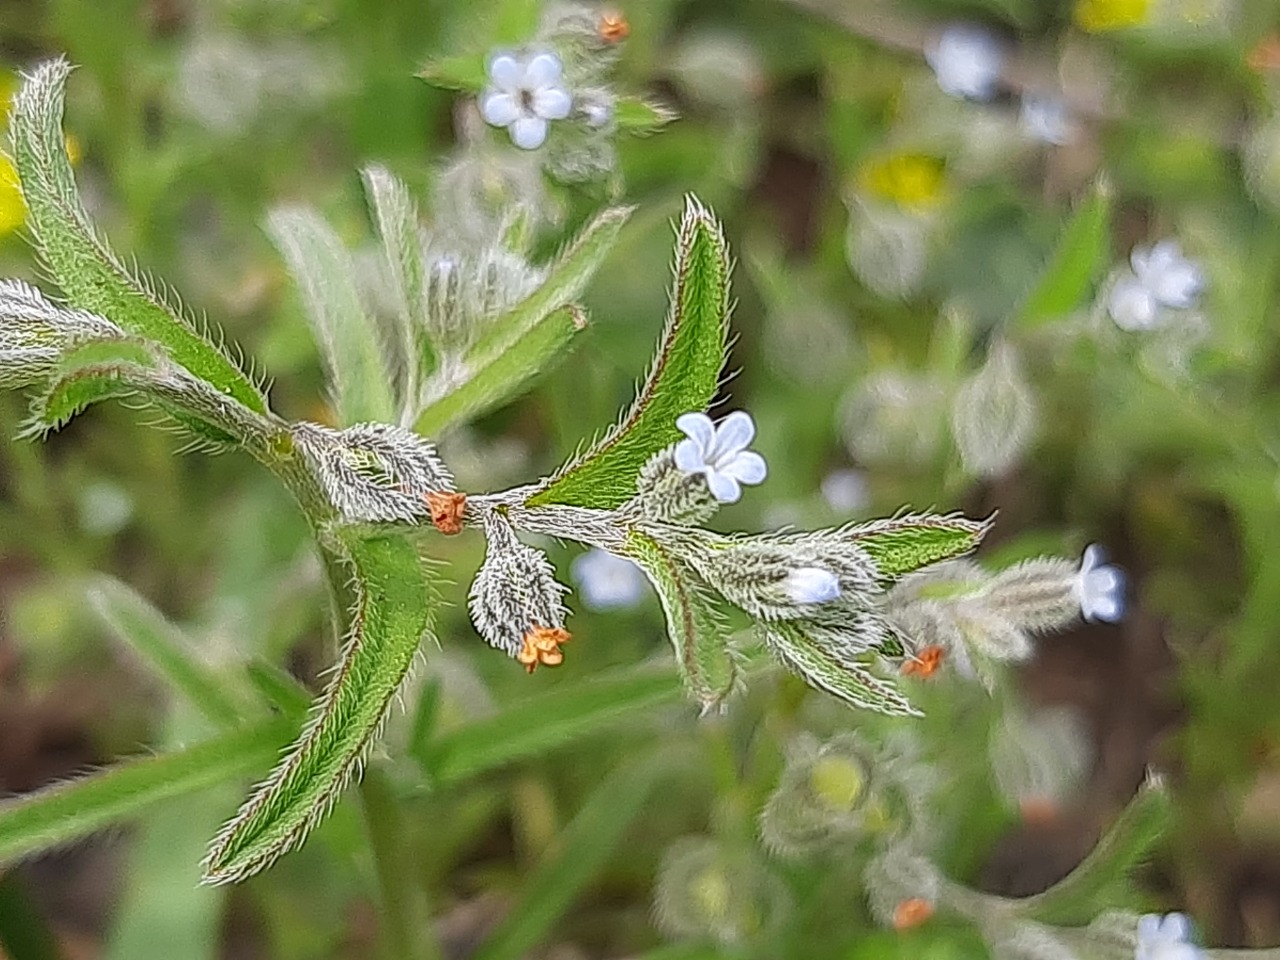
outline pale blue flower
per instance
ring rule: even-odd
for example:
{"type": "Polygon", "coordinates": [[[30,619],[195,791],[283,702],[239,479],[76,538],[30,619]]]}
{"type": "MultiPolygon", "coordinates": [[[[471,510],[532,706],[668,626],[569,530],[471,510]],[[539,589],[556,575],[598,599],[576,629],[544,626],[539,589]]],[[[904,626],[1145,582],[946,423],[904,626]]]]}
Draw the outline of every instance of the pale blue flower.
{"type": "Polygon", "coordinates": [[[719,502],[735,503],[741,496],[741,484],[760,484],[767,476],[767,466],[762,456],[747,449],[755,435],[755,425],[750,415],[742,411],[734,411],[716,425],[704,413],[687,413],[677,418],[675,426],[689,438],[678,443],[674,453],[675,465],[685,473],[704,475],[712,494],[719,502]]]}
{"type": "Polygon", "coordinates": [[[601,549],[595,548],[575,558],[571,566],[571,577],[577,583],[581,596],[588,607],[600,610],[635,606],[643,598],[646,582],[643,574],[635,564],[601,549]]]}
{"type": "Polygon", "coordinates": [[[831,571],[817,567],[800,567],[789,572],[782,584],[783,591],[794,604],[805,605],[825,603],[839,598],[841,591],[838,577],[831,571]]]}
{"type": "Polygon", "coordinates": [[[1097,620],[1115,623],[1124,616],[1126,579],[1122,568],[1105,563],[1105,553],[1100,545],[1092,544],[1085,549],[1074,583],[1074,588],[1084,619],[1090,622],[1097,620]]]}
{"type": "Polygon", "coordinates": [[[939,87],[946,93],[955,97],[987,102],[994,97],[1003,66],[1004,52],[998,40],[986,29],[974,25],[960,24],[946,28],[937,41],[926,50],[925,55],[936,76],[939,87]]]}
{"type": "Polygon", "coordinates": [[[1166,309],[1182,310],[1194,307],[1204,286],[1204,273],[1199,263],[1186,257],[1182,252],[1178,241],[1170,239],[1159,242],[1152,247],[1134,247],[1130,257],[1131,270],[1123,273],[1112,286],[1108,302],[1108,311],[1117,325],[1126,331],[1147,330],[1160,325],[1167,317],[1166,309]]]}
{"type": "Polygon", "coordinates": [[[492,55],[487,63],[490,84],[480,97],[480,111],[486,122],[493,126],[506,128],[514,144],[521,149],[532,150],[541,146],[547,138],[550,121],[568,117],[572,107],[572,96],[563,84],[563,64],[554,53],[544,52],[523,56],[504,51],[492,55]]]}
{"type": "Polygon", "coordinates": [[[1021,128],[1029,136],[1041,142],[1058,146],[1066,145],[1074,138],[1075,128],[1066,102],[1060,97],[1050,95],[1028,94],[1022,99],[1019,120],[1021,128]]]}
{"type": "Polygon", "coordinates": [[[1187,917],[1179,912],[1164,915],[1150,914],[1142,916],[1138,922],[1136,947],[1134,956],[1135,960],[1204,960],[1205,955],[1202,950],[1190,942],[1191,928],[1187,917]]]}

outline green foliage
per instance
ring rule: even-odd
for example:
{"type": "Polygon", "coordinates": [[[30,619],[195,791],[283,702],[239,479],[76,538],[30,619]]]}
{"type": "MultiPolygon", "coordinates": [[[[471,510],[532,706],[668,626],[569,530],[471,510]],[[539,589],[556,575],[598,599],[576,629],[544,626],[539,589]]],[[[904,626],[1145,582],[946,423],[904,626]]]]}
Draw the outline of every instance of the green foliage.
{"type": "Polygon", "coordinates": [[[1016,324],[1029,330],[1059,318],[1080,306],[1086,298],[1109,259],[1111,222],[1111,189],[1105,181],[1096,184],[1069,220],[1044,271],[1017,312],[1016,324]]]}
{"type": "Polygon", "coordinates": [[[901,516],[890,520],[878,521],[853,531],[853,541],[870,555],[881,575],[887,579],[894,579],[931,564],[962,556],[975,550],[988,529],[989,524],[957,516],[926,514],[901,516]]]}
{"type": "Polygon", "coordinates": [[[31,433],[40,433],[63,426],[92,404],[105,400],[126,397],[154,386],[158,378],[158,361],[142,343],[126,340],[104,339],[84,343],[65,353],[59,362],[53,377],[33,403],[28,428],[31,433]]]}
{"type": "Polygon", "coordinates": [[[362,537],[344,534],[341,547],[350,566],[357,595],[350,636],[346,641],[339,665],[300,736],[264,782],[258,786],[215,841],[205,862],[205,879],[211,882],[235,881],[256,873],[299,844],[329,810],[366,756],[433,621],[432,589],[415,547],[401,536],[362,537]]]}
{"type": "Polygon", "coordinates": [[[729,288],[730,260],[720,223],[692,196],[688,201],[678,230],[671,312],[649,372],[630,410],[596,443],[565,466],[526,503],[531,506],[561,503],[604,509],[616,508],[635,495],[635,480],[649,458],[681,437],[674,420],[685,412],[706,410],[715,395],[728,348],[729,288]]]}
{"type": "Polygon", "coordinates": [[[787,665],[812,685],[840,699],[852,707],[869,710],[891,716],[919,716],[920,712],[896,689],[892,681],[874,676],[867,667],[840,657],[820,643],[799,623],[784,622],[767,625],[764,629],[766,642],[787,665]]]}
{"type": "Polygon", "coordinates": [[[106,316],[126,331],[160,344],[174,361],[255,412],[264,413],[267,407],[261,393],[218,347],[125,268],[97,232],[80,201],[62,133],[63,101],[69,67],[64,60],[53,60],[39,67],[24,85],[14,105],[10,128],[15,158],[33,237],[40,255],[60,287],[80,308],[106,316]]]}

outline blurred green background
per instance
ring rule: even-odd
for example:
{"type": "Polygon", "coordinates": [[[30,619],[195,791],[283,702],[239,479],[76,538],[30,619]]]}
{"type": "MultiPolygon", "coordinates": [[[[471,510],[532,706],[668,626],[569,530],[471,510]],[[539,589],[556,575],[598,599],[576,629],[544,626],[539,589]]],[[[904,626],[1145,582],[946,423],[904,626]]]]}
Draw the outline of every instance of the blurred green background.
{"type": "MultiPolygon", "coordinates": [[[[726,717],[702,722],[679,696],[655,599],[622,611],[576,610],[567,664],[529,676],[477,640],[465,615],[465,591],[483,548],[474,532],[438,545],[453,569],[441,632],[380,751],[409,825],[403,845],[448,957],[987,957],[980,933],[942,915],[908,931],[881,931],[866,903],[859,844],[782,857],[757,841],[759,817],[796,742],[854,730],[877,744],[912,726],[916,763],[946,787],[927,794],[938,825],[937,860],[956,880],[997,894],[1028,895],[1058,880],[1085,855],[1152,766],[1168,775],[1176,822],[1139,878],[1140,904],[1188,908],[1213,944],[1280,944],[1280,441],[1276,310],[1280,197],[1280,6],[1270,0],[917,0],[633,0],[614,85],[670,104],[681,118],[650,138],[618,138],[618,168],[608,182],[553,189],[561,220],[544,231],[547,250],[613,193],[640,207],[586,296],[592,324],[575,349],[522,399],[441,441],[462,490],[494,490],[540,476],[614,419],[643,372],[666,311],[672,218],[692,191],[721,216],[738,261],[730,407],[752,411],[771,478],[716,519],[724,530],[816,525],[888,515],[904,506],[1000,515],[979,560],[994,565],[1101,541],[1131,575],[1127,619],[1046,639],[993,696],[949,668],[910,689],[930,716],[894,724],[850,712],[776,673],[757,671],[726,717]],[[1174,235],[1208,278],[1199,310],[1157,330],[1121,331],[1106,316],[1108,277],[1135,246],[1174,235]],[[959,397],[997,340],[1015,345],[1034,421],[998,469],[974,469],[957,448],[959,397]],[[1069,707],[1082,759],[1063,758],[1053,803],[1033,816],[992,770],[988,745],[1015,700],[1027,710],[1069,707]],[[1071,309],[1031,322],[1020,308],[1076,210],[1102,195],[1109,210],[1098,263],[1071,309]],[[949,21],[983,24],[1008,52],[997,93],[983,104],[944,94],[924,56],[949,21]],[[1063,145],[1038,141],[1021,114],[1027,98],[1064,97],[1071,129],[1063,145]],[[711,844],[739,885],[726,891],[674,869],[693,844],[711,844]],[[556,729],[557,703],[584,689],[602,705],[579,729],[556,729]],[[719,929],[657,911],[655,896],[724,916],[719,929]]],[[[260,224],[271,206],[299,200],[319,207],[354,249],[372,249],[357,168],[380,160],[427,197],[465,119],[465,99],[412,76],[426,60],[473,49],[503,5],[411,0],[0,0],[0,93],[11,93],[22,67],[59,52],[80,66],[70,84],[67,128],[85,200],[117,248],[169,284],[271,378],[273,407],[285,417],[325,421],[322,372],[295,293],[260,224]]],[[[246,458],[197,456],[123,405],[99,405],[41,445],[14,441],[25,400],[10,392],[0,403],[0,793],[22,793],[117,759],[197,741],[206,731],[112,640],[85,604],[86,583],[102,572],[124,580],[197,638],[214,664],[262,658],[313,685],[330,661],[323,589],[302,520],[284,493],[246,458]]],[[[0,872],[0,942],[11,957],[304,958],[373,956],[377,935],[374,874],[352,795],[304,849],[240,888],[196,887],[203,846],[241,796],[222,786],[72,848],[0,872]]],[[[10,184],[0,168],[0,275],[37,279],[10,184]]],[[[564,577],[577,550],[553,547],[564,577]]]]}

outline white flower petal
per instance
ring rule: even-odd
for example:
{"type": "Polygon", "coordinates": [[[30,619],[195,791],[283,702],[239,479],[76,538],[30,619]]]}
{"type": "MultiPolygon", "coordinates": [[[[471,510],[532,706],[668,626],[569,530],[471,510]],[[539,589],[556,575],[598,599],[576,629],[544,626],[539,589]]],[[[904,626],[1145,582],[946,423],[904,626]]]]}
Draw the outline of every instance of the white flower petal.
{"type": "Polygon", "coordinates": [[[686,473],[705,473],[708,469],[704,454],[697,440],[693,439],[685,439],[678,443],[674,452],[674,461],[677,468],[686,473]]]}
{"type": "MultiPolygon", "coordinates": [[[[1159,935],[1163,918],[1157,914],[1145,914],[1139,918],[1137,929],[1137,936],[1140,944],[1155,940],[1159,935]]],[[[1086,552],[1086,563],[1088,558],[1089,551],[1095,548],[1091,546],[1086,552]]]]}
{"type": "Polygon", "coordinates": [[[706,414],[698,412],[690,412],[677,417],[675,424],[680,431],[686,434],[696,446],[704,463],[709,457],[715,442],[716,430],[711,420],[706,414]]]}
{"type": "Polygon", "coordinates": [[[522,112],[515,97],[504,91],[491,88],[482,95],[479,102],[480,113],[487,123],[496,127],[506,127],[513,123],[521,116],[522,112]]]}
{"type": "Polygon", "coordinates": [[[1178,309],[1185,309],[1192,306],[1204,286],[1203,276],[1199,267],[1190,261],[1184,260],[1161,273],[1151,287],[1152,292],[1156,299],[1168,306],[1178,309]]]}
{"type": "Polygon", "coordinates": [[[561,119],[568,117],[572,107],[572,98],[564,88],[556,86],[548,86],[535,89],[532,98],[532,110],[536,115],[548,120],[561,119]]]}
{"type": "Polygon", "coordinates": [[[934,71],[940,88],[946,93],[952,96],[986,101],[994,96],[1003,65],[1004,54],[1001,46],[992,34],[977,26],[959,25],[947,28],[933,46],[926,50],[926,59],[934,71]]]}
{"type": "Polygon", "coordinates": [[[634,563],[600,549],[596,548],[575,558],[571,566],[571,576],[577,584],[585,604],[594,609],[608,609],[634,606],[643,597],[645,586],[644,575],[634,563]]]}
{"type": "Polygon", "coordinates": [[[817,604],[829,602],[839,598],[841,591],[838,577],[831,571],[817,567],[802,567],[790,571],[782,583],[783,592],[796,604],[817,604]]]}
{"type": "Polygon", "coordinates": [[[743,451],[718,466],[718,470],[731,476],[742,483],[752,485],[761,483],[767,478],[767,463],[761,455],[753,451],[743,451]]]}
{"type": "Polygon", "coordinates": [[[1175,941],[1187,941],[1192,933],[1190,923],[1186,915],[1180,912],[1174,912],[1164,916],[1159,928],[1159,935],[1163,938],[1175,941]]]}
{"type": "Polygon", "coordinates": [[[548,131],[547,121],[539,117],[529,116],[521,116],[509,125],[508,129],[513,143],[518,147],[525,150],[535,150],[545,142],[548,131]]]}
{"type": "Polygon", "coordinates": [[[1105,551],[1098,543],[1088,544],[1082,554],[1081,565],[1079,569],[1081,576],[1087,576],[1092,570],[1105,563],[1105,551]]]}
{"type": "Polygon", "coordinates": [[[488,61],[487,70],[490,80],[496,87],[509,91],[515,91],[518,86],[524,72],[524,67],[520,60],[512,54],[504,51],[493,54],[488,61]]]}
{"type": "Polygon", "coordinates": [[[719,502],[726,503],[738,502],[741,495],[741,489],[738,480],[726,474],[709,469],[706,473],[708,485],[712,494],[719,502]]]}
{"type": "Polygon", "coordinates": [[[721,462],[746,449],[755,437],[755,425],[750,415],[743,411],[733,411],[717,425],[714,445],[710,459],[716,462],[721,462]]]}
{"type": "Polygon", "coordinates": [[[529,60],[525,66],[521,85],[534,92],[540,88],[553,86],[558,84],[562,75],[562,64],[558,56],[552,53],[544,52],[536,55],[529,60]]]}
{"type": "Polygon", "coordinates": [[[1112,319],[1121,329],[1131,332],[1151,329],[1157,325],[1158,305],[1152,292],[1134,276],[1125,276],[1118,280],[1112,287],[1108,301],[1108,311],[1112,319]]]}
{"type": "Polygon", "coordinates": [[[1125,584],[1125,577],[1123,572],[1120,568],[1108,565],[1096,568],[1085,575],[1087,589],[1096,593],[1113,593],[1123,591],[1125,584]]]}

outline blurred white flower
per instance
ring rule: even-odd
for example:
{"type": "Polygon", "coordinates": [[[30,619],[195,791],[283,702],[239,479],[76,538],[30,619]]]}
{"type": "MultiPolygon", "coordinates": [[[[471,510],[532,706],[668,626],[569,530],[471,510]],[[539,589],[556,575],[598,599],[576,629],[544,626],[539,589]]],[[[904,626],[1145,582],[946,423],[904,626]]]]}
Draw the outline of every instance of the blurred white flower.
{"type": "Polygon", "coordinates": [[[767,476],[767,466],[762,456],[747,449],[755,435],[755,425],[750,415],[742,411],[734,411],[716,425],[703,413],[687,413],[677,418],[676,426],[689,438],[678,443],[674,455],[676,466],[687,474],[701,473],[705,476],[711,492],[719,502],[735,503],[741,496],[740,484],[760,484],[767,476]]]}
{"type": "Polygon", "coordinates": [[[550,121],[568,117],[572,106],[572,96],[563,84],[563,64],[554,53],[542,52],[525,58],[506,51],[493,54],[488,61],[489,86],[482,94],[479,103],[481,114],[490,126],[506,127],[513,143],[521,149],[535,150],[545,142],[550,121]]]}
{"type": "Polygon", "coordinates": [[[1125,608],[1125,574],[1119,567],[1105,563],[1105,553],[1100,545],[1092,544],[1085,549],[1075,581],[1074,588],[1084,619],[1090,622],[1097,620],[1115,623],[1123,617],[1125,608]]]}
{"type": "Polygon", "coordinates": [[[974,25],[960,24],[946,28],[936,42],[925,50],[926,60],[934,71],[939,87],[946,93],[955,97],[984,101],[992,99],[1002,70],[1004,52],[998,40],[986,29],[974,25]]]}
{"type": "Polygon", "coordinates": [[[1066,145],[1074,138],[1075,126],[1066,103],[1060,96],[1031,94],[1024,97],[1021,103],[1019,119],[1020,127],[1027,135],[1040,142],[1060,146],[1066,145]]]}
{"type": "Polygon", "coordinates": [[[861,471],[854,469],[840,469],[829,474],[822,480],[820,488],[822,495],[831,509],[839,513],[852,513],[860,511],[867,507],[870,501],[870,494],[866,475],[861,471]]]}
{"type": "Polygon", "coordinates": [[[1137,930],[1137,942],[1134,956],[1135,960],[1203,960],[1205,954],[1196,946],[1188,941],[1191,933],[1190,924],[1186,916],[1180,913],[1172,913],[1162,916],[1150,913],[1139,918],[1137,930]]]}
{"type": "Polygon", "coordinates": [[[1113,284],[1108,300],[1108,310],[1114,322],[1124,330],[1131,331],[1151,329],[1162,324],[1162,307],[1181,311],[1194,307],[1204,284],[1203,270],[1198,263],[1184,256],[1177,240],[1164,240],[1149,248],[1136,246],[1130,256],[1131,272],[1125,272],[1113,284]]]}
{"type": "Polygon", "coordinates": [[[599,610],[635,606],[643,597],[645,586],[644,575],[635,564],[601,549],[595,548],[575,558],[571,566],[571,576],[577,585],[584,601],[588,607],[599,610]]]}
{"type": "Polygon", "coordinates": [[[789,572],[782,584],[783,591],[794,603],[803,605],[825,603],[836,599],[842,594],[838,577],[831,571],[817,567],[800,567],[789,572]]]}

